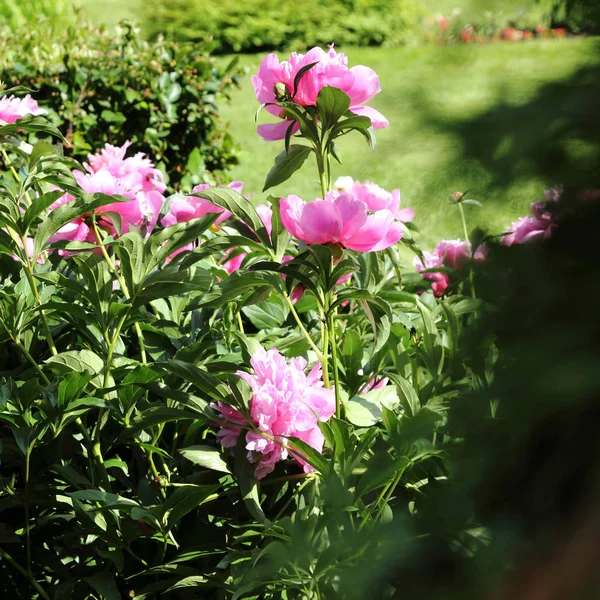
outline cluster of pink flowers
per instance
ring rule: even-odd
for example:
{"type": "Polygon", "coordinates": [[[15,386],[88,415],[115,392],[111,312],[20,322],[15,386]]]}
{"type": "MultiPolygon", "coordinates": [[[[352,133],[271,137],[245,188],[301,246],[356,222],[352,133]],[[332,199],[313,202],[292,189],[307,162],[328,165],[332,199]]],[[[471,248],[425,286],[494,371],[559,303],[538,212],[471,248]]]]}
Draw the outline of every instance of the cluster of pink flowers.
{"type": "Polygon", "coordinates": [[[18,98],[14,96],[7,96],[0,98],[0,121],[9,124],[13,124],[18,120],[29,114],[34,115],[45,115],[47,111],[39,107],[36,102],[29,94],[22,98],[18,98]]]}
{"type": "MultiPolygon", "coordinates": [[[[316,365],[306,375],[307,362],[302,358],[293,358],[289,362],[273,347],[267,351],[260,349],[252,356],[251,363],[254,373],[237,372],[251,386],[253,394],[250,404],[251,424],[235,409],[220,402],[213,406],[229,424],[223,426],[216,436],[223,447],[234,448],[240,435],[245,435],[245,447],[248,452],[248,460],[255,465],[255,478],[260,479],[272,472],[277,462],[286,458],[289,453],[287,438],[298,437],[321,453],[325,439],[318,426],[319,421],[328,421],[335,412],[335,396],[333,390],[323,388],[320,365],[316,365]],[[253,430],[246,429],[251,425],[253,430]]],[[[295,451],[292,455],[303,467],[305,472],[310,472],[313,468],[295,451]]]]}
{"type": "MultiPolygon", "coordinates": [[[[347,94],[351,100],[350,111],[355,114],[370,117],[373,128],[378,129],[385,128],[389,124],[383,115],[371,107],[364,105],[381,91],[378,75],[371,68],[360,65],[348,69],[348,58],[342,53],[337,53],[331,44],[327,53],[317,46],[305,54],[292,53],[289,60],[281,62],[275,54],[270,54],[261,62],[257,75],[252,77],[252,83],[257,99],[262,103],[267,103],[266,111],[284,120],[275,124],[263,124],[258,127],[258,132],[266,141],[282,140],[293,121],[288,120],[283,109],[275,105],[285,94],[295,103],[304,107],[315,106],[318,94],[326,86],[338,88],[347,94]],[[299,71],[313,63],[317,63],[301,77],[294,96],[294,80],[299,71]]],[[[296,121],[293,130],[294,134],[300,127],[296,121]]]]}
{"type": "MultiPolygon", "coordinates": [[[[142,152],[132,157],[124,158],[130,143],[126,142],[121,148],[107,144],[99,154],[88,156],[89,163],[84,163],[85,172],[79,171],[72,172],[76,180],[85,193],[103,193],[109,195],[122,195],[131,201],[111,203],[95,210],[100,215],[99,226],[112,235],[116,235],[115,228],[109,219],[102,219],[102,213],[115,212],[120,216],[122,233],[128,232],[131,227],[139,227],[147,236],[152,232],[165,199],[163,193],[166,188],[162,174],[142,152]]],[[[52,242],[64,240],[96,243],[96,237],[84,215],[64,226],[51,238],[52,242]]],[[[75,199],[69,194],[65,194],[51,206],[52,210],[75,199]]]]}
{"type": "Polygon", "coordinates": [[[351,193],[332,191],[326,194],[325,199],[317,199],[312,202],[307,203],[297,196],[291,195],[281,200],[281,216],[283,225],[292,235],[308,244],[334,244],[360,252],[379,251],[391,247],[401,239],[403,233],[396,216],[389,208],[378,209],[374,201],[372,209],[368,204],[351,193]]]}
{"type": "Polygon", "coordinates": [[[558,202],[562,193],[562,188],[558,187],[553,189],[545,191],[546,201],[541,200],[534,202],[530,205],[530,209],[533,216],[526,216],[519,219],[509,227],[502,240],[502,244],[506,246],[525,243],[539,239],[546,239],[550,237],[557,227],[556,219],[552,212],[548,210],[549,206],[558,202]]]}
{"type": "MultiPolygon", "coordinates": [[[[442,240],[437,245],[433,252],[424,252],[424,265],[419,257],[415,257],[413,264],[418,273],[429,269],[437,269],[448,268],[458,271],[463,270],[469,263],[471,256],[469,245],[465,241],[459,240],[442,240]]],[[[431,271],[433,272],[422,273],[422,277],[432,281],[431,287],[433,292],[436,297],[440,297],[443,295],[450,284],[450,277],[448,273],[444,271],[431,271]]],[[[480,245],[473,254],[473,260],[476,262],[481,262],[485,260],[487,255],[487,249],[484,245],[480,245]]]]}

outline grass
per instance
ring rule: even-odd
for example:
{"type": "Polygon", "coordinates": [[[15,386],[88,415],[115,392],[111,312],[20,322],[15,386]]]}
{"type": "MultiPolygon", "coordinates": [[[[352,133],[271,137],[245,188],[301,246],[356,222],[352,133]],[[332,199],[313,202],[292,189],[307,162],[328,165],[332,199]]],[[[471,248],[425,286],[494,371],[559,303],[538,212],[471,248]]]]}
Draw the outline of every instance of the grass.
{"type": "MultiPolygon", "coordinates": [[[[597,166],[600,162],[600,117],[596,107],[600,83],[600,45],[593,38],[511,44],[387,49],[372,48],[346,49],[352,64],[365,64],[377,70],[383,91],[371,103],[389,119],[390,127],[377,133],[377,147],[373,153],[359,135],[349,136],[340,145],[342,165],[335,164],[334,176],[350,175],[356,179],[374,181],[386,189],[401,188],[402,205],[416,209],[416,222],[424,236],[425,246],[441,238],[463,237],[456,208],[448,204],[447,196],[457,190],[469,190],[469,196],[483,202],[484,208],[468,207],[470,225],[479,224],[498,232],[515,219],[528,212],[529,203],[543,197],[543,190],[557,183],[591,186],[599,184],[597,166]]],[[[265,143],[255,132],[254,116],[257,106],[248,75],[232,102],[221,110],[241,148],[241,163],[231,175],[246,182],[245,189],[258,195],[275,155],[283,149],[283,143],[265,143]]],[[[315,166],[307,162],[301,171],[269,193],[284,195],[294,193],[308,200],[320,195],[315,166]]],[[[245,57],[243,61],[253,73],[261,57],[245,57]]]]}
{"type": "Polygon", "coordinates": [[[116,26],[121,20],[126,19],[134,20],[139,19],[140,11],[140,0],[74,0],[74,3],[82,8],[94,23],[100,23],[110,27],[116,26]]]}

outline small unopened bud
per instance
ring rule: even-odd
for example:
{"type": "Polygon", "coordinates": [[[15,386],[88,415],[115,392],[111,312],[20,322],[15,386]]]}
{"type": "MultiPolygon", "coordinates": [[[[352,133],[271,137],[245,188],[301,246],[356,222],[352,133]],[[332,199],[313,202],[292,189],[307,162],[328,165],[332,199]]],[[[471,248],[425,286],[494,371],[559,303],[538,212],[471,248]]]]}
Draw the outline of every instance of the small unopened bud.
{"type": "Polygon", "coordinates": [[[286,99],[288,95],[288,92],[286,87],[284,83],[279,82],[274,85],[274,94],[276,98],[278,101],[282,101],[286,99]]]}

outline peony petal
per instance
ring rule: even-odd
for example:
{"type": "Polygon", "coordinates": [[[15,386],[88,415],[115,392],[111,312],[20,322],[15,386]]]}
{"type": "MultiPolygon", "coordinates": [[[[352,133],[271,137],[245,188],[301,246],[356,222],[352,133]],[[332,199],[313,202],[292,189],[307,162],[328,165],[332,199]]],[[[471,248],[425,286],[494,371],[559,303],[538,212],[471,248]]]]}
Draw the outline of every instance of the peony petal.
{"type": "Polygon", "coordinates": [[[379,250],[389,247],[397,242],[402,237],[402,232],[397,224],[394,223],[394,217],[390,210],[382,210],[368,216],[365,223],[355,234],[352,238],[342,241],[347,248],[361,252],[368,252],[376,249],[379,250]],[[391,228],[392,231],[388,239],[388,233],[391,228]]]}
{"type": "Polygon", "coordinates": [[[294,195],[291,195],[286,198],[281,198],[280,210],[282,223],[286,230],[290,232],[295,237],[299,239],[304,239],[304,234],[300,224],[301,222],[303,210],[306,203],[300,198],[294,195]]]}
{"type": "Polygon", "coordinates": [[[380,113],[376,110],[371,107],[365,106],[351,106],[350,111],[355,114],[361,116],[365,116],[370,118],[372,127],[376,130],[386,128],[389,124],[388,120],[380,113]]]}
{"type": "Polygon", "coordinates": [[[365,223],[367,219],[367,205],[350,194],[341,194],[334,202],[335,206],[339,209],[343,225],[341,237],[344,239],[351,238],[365,223]]]}
{"type": "Polygon", "coordinates": [[[303,240],[310,244],[336,243],[340,241],[343,229],[343,223],[340,210],[334,203],[324,200],[316,200],[305,205],[303,210],[301,224],[304,234],[303,240]]]}
{"type": "Polygon", "coordinates": [[[357,105],[364,104],[373,98],[381,89],[379,79],[374,70],[368,67],[361,65],[353,66],[349,71],[353,76],[351,86],[345,89],[342,87],[341,89],[350,97],[352,105],[357,105]]]}
{"type": "MultiPolygon", "coordinates": [[[[285,139],[287,131],[292,123],[290,120],[284,120],[277,123],[262,124],[257,127],[258,134],[266,141],[275,141],[285,139]]],[[[293,122],[292,134],[296,133],[299,129],[299,122],[293,122]]]]}
{"type": "Polygon", "coordinates": [[[394,215],[397,220],[403,222],[403,223],[410,222],[414,219],[414,210],[409,208],[400,209],[395,211],[394,215]]]}

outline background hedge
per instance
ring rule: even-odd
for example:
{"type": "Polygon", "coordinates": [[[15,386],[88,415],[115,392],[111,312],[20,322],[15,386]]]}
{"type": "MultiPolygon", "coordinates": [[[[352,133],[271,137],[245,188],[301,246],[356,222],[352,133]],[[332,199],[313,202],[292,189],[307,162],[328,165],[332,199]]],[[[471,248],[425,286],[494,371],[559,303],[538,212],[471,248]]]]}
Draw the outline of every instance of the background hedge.
{"type": "Polygon", "coordinates": [[[237,162],[235,145],[219,116],[217,100],[228,96],[237,85],[237,71],[233,62],[224,68],[218,67],[203,46],[182,44],[160,40],[149,43],[141,38],[138,30],[128,25],[109,32],[80,22],[62,28],[46,26],[22,28],[5,27],[0,33],[0,78],[7,86],[22,85],[32,88],[37,101],[49,111],[49,117],[71,143],[64,152],[79,158],[99,149],[106,143],[120,145],[127,140],[133,141],[132,151],[148,153],[164,170],[173,187],[188,187],[198,182],[221,178],[224,171],[237,162]]]}
{"type": "Polygon", "coordinates": [[[142,7],[144,30],[152,38],[164,33],[167,37],[177,40],[205,41],[212,40],[215,52],[256,52],[290,47],[302,50],[315,45],[326,45],[334,42],[340,45],[398,45],[408,41],[417,35],[420,10],[414,0],[306,0],[299,4],[292,0],[285,0],[272,4],[259,0],[207,2],[203,0],[148,0],[142,7]]]}

